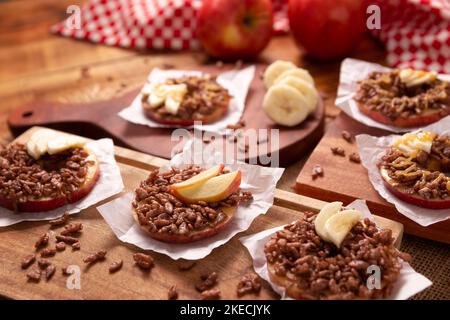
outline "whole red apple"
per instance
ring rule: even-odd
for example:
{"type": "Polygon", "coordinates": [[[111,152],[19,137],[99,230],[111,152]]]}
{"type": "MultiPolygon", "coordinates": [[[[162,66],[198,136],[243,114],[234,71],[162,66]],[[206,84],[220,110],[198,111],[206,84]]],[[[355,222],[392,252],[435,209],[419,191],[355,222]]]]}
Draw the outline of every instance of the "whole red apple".
{"type": "Polygon", "coordinates": [[[203,0],[197,15],[197,21],[196,34],[207,53],[215,57],[227,60],[238,59],[246,59],[253,58],[259,54],[267,45],[272,35],[273,13],[271,0],[203,0]]]}
{"type": "Polygon", "coordinates": [[[329,60],[343,57],[351,51],[361,38],[365,30],[365,9],[362,0],[289,0],[288,14],[291,31],[296,41],[307,53],[311,57],[323,60],[329,60]]]}

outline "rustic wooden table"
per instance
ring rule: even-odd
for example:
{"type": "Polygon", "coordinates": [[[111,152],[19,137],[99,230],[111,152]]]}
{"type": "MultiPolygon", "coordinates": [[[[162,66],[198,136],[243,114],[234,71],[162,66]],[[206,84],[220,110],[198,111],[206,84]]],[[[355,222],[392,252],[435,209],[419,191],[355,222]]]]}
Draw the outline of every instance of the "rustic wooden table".
{"type": "MultiPolygon", "coordinates": [[[[38,99],[67,102],[79,102],[100,100],[118,96],[141,85],[151,68],[168,64],[178,67],[193,67],[199,64],[209,63],[207,58],[202,52],[160,52],[128,50],[114,47],[103,46],[56,36],[49,33],[50,26],[66,17],[66,8],[70,5],[83,3],[78,0],[31,0],[11,1],[0,1],[0,142],[7,143],[13,138],[7,127],[6,119],[13,108],[38,99]]],[[[320,63],[307,59],[295,45],[290,36],[280,36],[274,38],[259,58],[263,62],[270,62],[279,59],[290,60],[312,72],[326,105],[326,123],[332,121],[339,112],[334,103],[338,81],[340,61],[325,63],[320,63]]],[[[403,248],[418,257],[413,265],[421,272],[439,284],[442,290],[434,291],[430,289],[416,296],[424,298],[450,298],[450,274],[450,250],[448,246],[412,237],[405,237],[403,248]]],[[[355,49],[351,57],[382,63],[386,60],[382,47],[369,38],[365,38],[355,49]]],[[[278,187],[285,190],[291,189],[307,155],[286,169],[278,187]]]]}

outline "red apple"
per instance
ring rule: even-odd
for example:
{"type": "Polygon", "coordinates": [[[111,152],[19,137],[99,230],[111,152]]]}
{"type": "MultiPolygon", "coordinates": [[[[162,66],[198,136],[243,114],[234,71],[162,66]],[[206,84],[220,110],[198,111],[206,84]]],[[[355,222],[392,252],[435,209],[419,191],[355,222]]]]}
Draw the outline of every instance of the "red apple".
{"type": "Polygon", "coordinates": [[[248,59],[256,57],[267,45],[272,35],[273,15],[272,4],[270,0],[203,0],[197,15],[197,21],[196,34],[199,40],[208,54],[215,57],[227,60],[238,59],[248,59]]]}
{"type": "MultiPolygon", "coordinates": [[[[91,150],[85,149],[89,154],[88,160],[94,161],[94,164],[89,166],[85,181],[83,185],[69,197],[63,196],[55,198],[49,198],[31,199],[25,202],[21,202],[17,204],[17,211],[22,212],[41,212],[53,210],[68,203],[75,203],[88,195],[95,185],[100,175],[99,164],[98,160],[91,150]]],[[[0,206],[4,207],[10,210],[14,210],[14,203],[12,200],[0,195],[0,206]]]]}
{"type": "Polygon", "coordinates": [[[429,109],[425,111],[421,114],[407,117],[399,117],[395,119],[392,119],[378,111],[370,108],[363,104],[358,103],[359,110],[364,114],[374,120],[381,123],[385,124],[399,127],[404,128],[421,127],[436,122],[446,116],[450,114],[450,105],[443,109],[429,109]]]}
{"type": "Polygon", "coordinates": [[[403,201],[410,203],[417,206],[432,209],[450,209],[450,198],[446,199],[427,199],[423,198],[416,194],[409,193],[403,188],[394,180],[388,175],[386,168],[381,168],[380,171],[381,176],[383,179],[384,184],[388,190],[398,198],[403,201]]]}
{"type": "Polygon", "coordinates": [[[160,241],[170,243],[188,243],[204,239],[212,236],[220,232],[226,228],[232,220],[237,210],[237,207],[222,207],[221,210],[225,213],[226,217],[217,224],[213,226],[200,230],[196,231],[192,231],[184,235],[176,234],[155,232],[151,232],[144,226],[140,225],[136,213],[133,214],[134,218],[144,231],[146,232],[153,238],[160,241]]]}
{"type": "Polygon", "coordinates": [[[289,0],[288,14],[291,31],[298,45],[302,47],[311,57],[323,60],[329,60],[339,58],[344,56],[350,52],[361,38],[365,30],[365,8],[362,1],[358,0],[289,0]]]}

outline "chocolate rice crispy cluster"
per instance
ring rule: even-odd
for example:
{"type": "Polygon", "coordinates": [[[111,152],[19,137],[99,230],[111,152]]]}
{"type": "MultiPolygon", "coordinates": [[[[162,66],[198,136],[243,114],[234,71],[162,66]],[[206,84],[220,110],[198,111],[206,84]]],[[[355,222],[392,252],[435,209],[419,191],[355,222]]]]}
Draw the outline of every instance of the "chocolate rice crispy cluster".
{"type": "Polygon", "coordinates": [[[0,149],[0,195],[8,199],[14,200],[14,203],[25,202],[31,199],[37,199],[45,197],[54,198],[62,196],[70,197],[73,192],[77,190],[84,184],[89,166],[92,162],[85,159],[89,156],[87,152],[81,148],[74,148],[58,154],[52,155],[47,155],[38,160],[31,157],[23,144],[16,143],[0,149]]]}

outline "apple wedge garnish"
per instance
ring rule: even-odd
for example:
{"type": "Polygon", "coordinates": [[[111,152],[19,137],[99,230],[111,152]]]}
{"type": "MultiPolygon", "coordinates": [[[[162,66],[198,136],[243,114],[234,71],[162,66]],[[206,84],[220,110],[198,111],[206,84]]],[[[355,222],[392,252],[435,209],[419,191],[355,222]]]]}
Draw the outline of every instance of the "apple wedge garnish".
{"type": "Polygon", "coordinates": [[[195,203],[200,201],[211,202],[217,202],[225,199],[233,193],[239,190],[241,179],[241,171],[235,171],[230,173],[225,174],[214,177],[207,180],[198,185],[192,185],[194,186],[179,189],[171,187],[171,191],[174,196],[186,203],[195,203]]]}
{"type": "Polygon", "coordinates": [[[198,186],[208,180],[216,176],[223,171],[224,166],[223,164],[219,164],[212,167],[199,173],[191,178],[181,182],[173,184],[171,187],[175,189],[181,189],[194,186],[198,186]]]}

